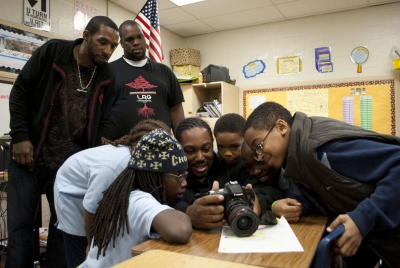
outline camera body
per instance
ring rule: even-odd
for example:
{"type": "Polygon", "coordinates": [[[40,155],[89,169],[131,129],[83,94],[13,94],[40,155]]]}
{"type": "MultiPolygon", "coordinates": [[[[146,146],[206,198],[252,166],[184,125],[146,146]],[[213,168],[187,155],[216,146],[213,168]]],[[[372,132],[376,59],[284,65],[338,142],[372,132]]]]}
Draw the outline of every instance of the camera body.
{"type": "Polygon", "coordinates": [[[235,181],[231,181],[226,183],[224,188],[220,189],[217,191],[209,191],[206,193],[196,194],[196,198],[198,198],[209,195],[215,195],[219,194],[224,196],[224,200],[216,205],[223,205],[225,218],[227,222],[231,227],[232,231],[239,237],[249,236],[253,234],[257,229],[259,225],[259,219],[257,215],[253,210],[255,195],[253,191],[242,186],[235,181]]]}

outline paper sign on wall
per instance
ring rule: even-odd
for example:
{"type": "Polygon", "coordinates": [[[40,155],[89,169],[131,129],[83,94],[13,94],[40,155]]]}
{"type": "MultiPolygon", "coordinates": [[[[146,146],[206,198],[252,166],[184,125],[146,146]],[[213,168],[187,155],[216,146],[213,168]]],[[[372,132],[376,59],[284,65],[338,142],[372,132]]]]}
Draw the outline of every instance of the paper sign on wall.
{"type": "Polygon", "coordinates": [[[24,25],[37,29],[50,32],[50,15],[49,0],[24,0],[24,25]]]}
{"type": "Polygon", "coordinates": [[[320,48],[315,48],[315,67],[318,72],[323,73],[332,72],[333,70],[333,64],[331,60],[331,48],[329,47],[318,47],[320,48]]]}
{"type": "Polygon", "coordinates": [[[77,38],[82,38],[84,30],[87,24],[90,20],[92,18],[98,15],[98,9],[94,6],[89,5],[89,4],[80,0],[75,0],[75,4],[74,25],[74,37],[77,38]]]}

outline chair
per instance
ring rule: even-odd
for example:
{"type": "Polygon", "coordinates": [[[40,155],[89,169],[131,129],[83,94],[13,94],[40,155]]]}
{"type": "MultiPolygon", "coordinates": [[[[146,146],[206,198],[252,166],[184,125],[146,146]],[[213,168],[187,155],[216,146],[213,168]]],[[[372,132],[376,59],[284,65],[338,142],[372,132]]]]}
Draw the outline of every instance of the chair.
{"type": "Polygon", "coordinates": [[[327,268],[331,267],[332,254],[331,253],[331,245],[333,240],[338,237],[344,232],[345,228],[343,224],[340,224],[335,230],[322,238],[317,248],[316,255],[315,255],[312,267],[315,268],[327,268]]]}

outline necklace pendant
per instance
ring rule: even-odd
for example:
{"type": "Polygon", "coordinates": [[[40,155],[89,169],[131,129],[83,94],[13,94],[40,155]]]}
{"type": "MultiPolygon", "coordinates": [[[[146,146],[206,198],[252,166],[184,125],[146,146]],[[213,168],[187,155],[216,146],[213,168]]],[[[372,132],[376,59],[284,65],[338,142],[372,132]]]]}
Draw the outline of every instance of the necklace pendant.
{"type": "Polygon", "coordinates": [[[88,91],[87,90],[79,89],[77,87],[76,91],[81,92],[87,93],[88,91]]]}

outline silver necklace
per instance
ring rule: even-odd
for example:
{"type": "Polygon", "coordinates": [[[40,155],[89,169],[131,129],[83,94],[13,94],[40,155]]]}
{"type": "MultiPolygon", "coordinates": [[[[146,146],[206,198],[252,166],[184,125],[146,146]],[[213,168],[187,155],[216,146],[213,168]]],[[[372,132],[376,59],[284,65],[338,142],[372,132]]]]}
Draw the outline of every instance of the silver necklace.
{"type": "Polygon", "coordinates": [[[97,65],[95,65],[92,75],[90,80],[86,86],[87,87],[83,87],[82,83],[80,70],[79,63],[78,59],[79,51],[81,44],[78,47],[76,55],[76,59],[78,71],[78,73],[81,89],[75,89],[79,92],[83,92],[87,93],[88,91],[84,89],[87,89],[91,83],[93,78],[96,71],[97,65]]]}

